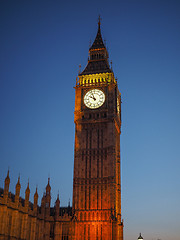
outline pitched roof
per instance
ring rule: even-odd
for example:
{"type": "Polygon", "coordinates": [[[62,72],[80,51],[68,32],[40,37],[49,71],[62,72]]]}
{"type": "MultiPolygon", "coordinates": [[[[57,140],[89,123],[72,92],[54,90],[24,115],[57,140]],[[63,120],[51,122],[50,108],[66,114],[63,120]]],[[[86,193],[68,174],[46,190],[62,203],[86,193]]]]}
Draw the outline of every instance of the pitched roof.
{"type": "Polygon", "coordinates": [[[101,33],[100,22],[100,20],[98,24],[98,29],[96,37],[91,47],[89,48],[89,52],[90,58],[88,61],[88,63],[84,70],[79,74],[79,76],[84,75],[100,73],[111,72],[113,71],[110,68],[108,60],[108,53],[103,41],[101,33]]]}
{"type": "Polygon", "coordinates": [[[95,39],[92,45],[89,50],[96,49],[105,48],[105,46],[102,38],[100,26],[100,21],[98,24],[98,31],[95,39]]]}
{"type": "Polygon", "coordinates": [[[94,74],[99,73],[112,72],[109,66],[109,64],[107,60],[103,59],[104,60],[94,61],[89,61],[86,67],[83,71],[83,72],[78,75],[83,75],[94,74]]]}

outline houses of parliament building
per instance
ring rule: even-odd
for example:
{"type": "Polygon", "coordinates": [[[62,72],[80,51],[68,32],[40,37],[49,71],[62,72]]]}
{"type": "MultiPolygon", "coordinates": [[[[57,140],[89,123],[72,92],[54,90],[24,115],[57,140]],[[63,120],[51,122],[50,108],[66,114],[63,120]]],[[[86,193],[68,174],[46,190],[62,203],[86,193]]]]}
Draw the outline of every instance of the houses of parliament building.
{"type": "Polygon", "coordinates": [[[40,206],[38,203],[38,193],[36,188],[33,202],[29,202],[30,191],[28,183],[25,193],[25,199],[20,198],[20,179],[18,179],[15,190],[15,194],[9,192],[10,179],[9,170],[4,182],[4,189],[0,189],[0,239],[3,240],[100,240],[123,240],[123,223],[121,217],[121,201],[120,148],[121,120],[121,97],[113,71],[109,65],[107,49],[102,39],[100,21],[99,19],[97,35],[89,50],[89,55],[88,62],[84,70],[80,73],[76,79],[75,92],[75,109],[74,113],[75,133],[74,160],[73,193],[72,207],[61,207],[59,197],[58,196],[54,207],[51,207],[51,188],[49,179],[46,187],[46,191],[42,198],[40,206]]]}

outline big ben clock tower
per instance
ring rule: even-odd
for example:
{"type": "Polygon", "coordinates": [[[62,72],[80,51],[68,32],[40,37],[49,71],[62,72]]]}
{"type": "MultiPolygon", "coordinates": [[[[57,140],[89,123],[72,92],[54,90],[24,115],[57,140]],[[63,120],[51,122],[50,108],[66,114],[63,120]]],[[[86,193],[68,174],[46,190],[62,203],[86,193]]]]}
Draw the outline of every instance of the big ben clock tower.
{"type": "Polygon", "coordinates": [[[121,96],[112,70],[109,65],[108,58],[108,53],[101,36],[100,20],[99,19],[97,36],[89,50],[89,56],[88,63],[84,70],[78,76],[75,88],[75,111],[74,115],[75,129],[74,175],[73,182],[73,230],[73,240],[123,240],[123,224],[121,218],[121,187],[120,164],[120,144],[121,122],[121,96]]]}

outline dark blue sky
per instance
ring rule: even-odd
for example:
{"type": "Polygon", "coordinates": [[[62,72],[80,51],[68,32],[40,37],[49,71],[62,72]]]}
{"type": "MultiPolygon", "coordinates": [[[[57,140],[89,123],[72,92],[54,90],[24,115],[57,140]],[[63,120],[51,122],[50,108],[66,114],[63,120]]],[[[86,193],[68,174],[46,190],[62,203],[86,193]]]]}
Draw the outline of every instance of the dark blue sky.
{"type": "Polygon", "coordinates": [[[96,35],[98,14],[102,19],[102,34],[107,46],[115,75],[118,79],[118,83],[122,96],[122,124],[121,147],[122,171],[122,211],[125,227],[125,240],[137,239],[140,230],[145,240],[179,240],[180,232],[180,142],[179,138],[180,134],[180,1],[152,0],[98,1],[9,1],[1,0],[0,5],[0,151],[0,188],[3,186],[8,167],[10,168],[10,191],[15,192],[15,186],[19,173],[21,177],[21,194],[23,198],[29,177],[32,201],[36,186],[38,184],[39,204],[49,175],[52,189],[52,204],[53,206],[59,189],[61,205],[67,205],[69,198],[72,199],[73,158],[74,146],[74,125],[73,121],[74,103],[74,86],[80,63],[84,69],[87,63],[89,43],[93,41],[96,35]]]}

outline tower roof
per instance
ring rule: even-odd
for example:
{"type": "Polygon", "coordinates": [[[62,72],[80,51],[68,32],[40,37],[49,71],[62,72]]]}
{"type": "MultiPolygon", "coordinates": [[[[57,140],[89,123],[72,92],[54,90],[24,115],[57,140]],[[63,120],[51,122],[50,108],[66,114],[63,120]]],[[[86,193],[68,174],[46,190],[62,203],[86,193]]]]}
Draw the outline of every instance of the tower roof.
{"type": "Polygon", "coordinates": [[[108,53],[103,41],[101,33],[100,22],[100,18],[99,18],[97,35],[92,45],[89,49],[89,56],[88,63],[84,70],[78,75],[82,76],[81,75],[95,74],[99,73],[112,72],[112,71],[110,68],[108,60],[108,53]]]}
{"type": "Polygon", "coordinates": [[[98,31],[95,39],[92,45],[89,50],[96,49],[105,48],[105,46],[102,38],[100,25],[101,25],[100,21],[99,19],[98,26],[98,31]]]}
{"type": "Polygon", "coordinates": [[[140,232],[138,239],[139,240],[143,240],[143,238],[140,232]]]}

